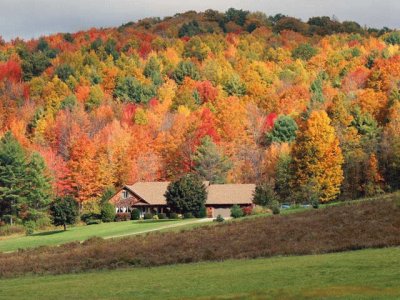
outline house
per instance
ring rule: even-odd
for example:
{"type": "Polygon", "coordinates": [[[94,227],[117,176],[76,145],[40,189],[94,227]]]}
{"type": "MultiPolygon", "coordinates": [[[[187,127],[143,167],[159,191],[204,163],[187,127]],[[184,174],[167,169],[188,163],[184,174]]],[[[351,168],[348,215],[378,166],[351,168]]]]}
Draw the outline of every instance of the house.
{"type": "MultiPolygon", "coordinates": [[[[132,185],[126,185],[109,200],[116,208],[116,212],[129,212],[136,208],[140,210],[142,216],[146,213],[161,213],[169,211],[165,196],[169,182],[138,182],[132,185]]],[[[253,206],[253,193],[255,189],[255,184],[211,184],[205,182],[207,193],[206,205],[208,217],[215,217],[219,215],[225,217],[229,217],[231,207],[236,204],[242,207],[249,206],[253,206]]]]}
{"type": "Polygon", "coordinates": [[[166,200],[164,195],[170,182],[138,182],[132,185],[126,185],[109,200],[116,208],[116,212],[131,212],[135,208],[139,209],[142,216],[146,213],[160,213],[167,212],[167,205],[166,200]]]}
{"type": "Polygon", "coordinates": [[[206,202],[207,214],[208,216],[213,217],[220,215],[225,218],[230,216],[230,210],[233,205],[238,205],[242,207],[249,206],[253,206],[253,195],[255,188],[255,184],[210,184],[207,189],[208,193],[206,202]]]}

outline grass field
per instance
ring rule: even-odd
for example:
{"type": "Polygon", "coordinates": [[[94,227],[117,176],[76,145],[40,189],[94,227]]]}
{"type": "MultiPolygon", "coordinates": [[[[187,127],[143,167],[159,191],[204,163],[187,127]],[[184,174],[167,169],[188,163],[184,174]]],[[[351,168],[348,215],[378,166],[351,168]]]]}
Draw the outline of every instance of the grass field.
{"type": "Polygon", "coordinates": [[[144,268],[94,272],[70,275],[50,276],[31,276],[0,280],[0,299],[277,299],[385,299],[400,299],[400,248],[386,248],[355,251],[332,254],[247,260],[232,260],[221,262],[166,266],[154,268],[144,268]]]}
{"type": "Polygon", "coordinates": [[[95,236],[99,237],[106,238],[137,234],[144,232],[148,232],[157,230],[161,230],[165,231],[177,228],[182,229],[188,226],[189,228],[194,224],[198,223],[199,220],[190,219],[188,220],[173,220],[150,222],[143,222],[133,221],[106,223],[96,225],[71,227],[66,231],[60,230],[37,233],[31,236],[24,236],[4,238],[0,240],[0,252],[15,251],[15,250],[29,248],[46,245],[57,245],[74,241],[83,241],[95,236]]]}

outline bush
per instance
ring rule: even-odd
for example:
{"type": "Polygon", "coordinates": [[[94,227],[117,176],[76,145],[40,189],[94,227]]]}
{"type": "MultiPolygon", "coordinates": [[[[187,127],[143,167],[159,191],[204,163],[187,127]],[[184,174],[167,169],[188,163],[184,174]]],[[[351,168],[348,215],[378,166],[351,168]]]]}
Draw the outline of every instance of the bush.
{"type": "Polygon", "coordinates": [[[186,212],[188,213],[184,213],[183,218],[185,219],[189,219],[194,218],[194,215],[190,212],[186,212]]]}
{"type": "Polygon", "coordinates": [[[118,222],[123,221],[127,221],[131,219],[131,215],[128,211],[128,213],[116,213],[115,216],[115,221],[118,222]]]}
{"type": "Polygon", "coordinates": [[[238,207],[238,205],[236,205],[236,204],[232,206],[230,212],[231,210],[231,217],[236,218],[244,217],[242,216],[244,215],[242,210],[239,205],[238,207]]]}
{"type": "Polygon", "coordinates": [[[203,206],[200,210],[198,214],[198,218],[206,218],[207,216],[207,210],[205,206],[203,206]]]}
{"type": "Polygon", "coordinates": [[[172,212],[172,213],[169,214],[169,218],[172,219],[178,219],[179,217],[177,213],[172,212]]]}
{"type": "Polygon", "coordinates": [[[221,223],[224,222],[224,218],[220,215],[218,215],[215,220],[217,220],[215,221],[221,223]]]}
{"type": "Polygon", "coordinates": [[[273,215],[280,214],[280,209],[279,202],[275,201],[271,204],[272,213],[275,214],[273,215]]]}
{"type": "Polygon", "coordinates": [[[88,219],[87,221],[86,219],[86,224],[89,225],[100,224],[103,222],[99,219],[88,219]]]}
{"type": "Polygon", "coordinates": [[[151,213],[145,213],[144,215],[144,219],[147,220],[153,219],[153,214],[151,213]]]}
{"type": "MultiPolygon", "coordinates": [[[[105,203],[102,208],[101,211],[101,220],[104,222],[111,222],[115,219],[116,215],[115,208],[112,204],[108,203],[105,203]]],[[[130,217],[129,218],[130,220],[130,217]]]]}
{"type": "Polygon", "coordinates": [[[311,204],[314,209],[318,209],[319,207],[319,201],[318,200],[314,200],[314,202],[313,200],[311,204]]]}
{"type": "Polygon", "coordinates": [[[141,216],[141,213],[139,209],[136,208],[132,210],[131,215],[131,220],[139,220],[141,216]]]}
{"type": "Polygon", "coordinates": [[[167,215],[164,213],[160,213],[156,216],[158,216],[158,219],[167,219],[167,215]]]}
{"type": "Polygon", "coordinates": [[[36,223],[33,221],[28,221],[24,223],[25,231],[26,235],[28,236],[33,234],[35,230],[36,227],[36,223]]]}
{"type": "Polygon", "coordinates": [[[251,206],[245,206],[247,207],[243,207],[242,210],[244,216],[247,216],[252,215],[253,211],[253,207],[251,206]]]}
{"type": "Polygon", "coordinates": [[[101,214],[91,213],[86,213],[82,214],[80,218],[82,222],[85,222],[87,224],[88,221],[91,220],[100,219],[102,218],[101,214]]]}

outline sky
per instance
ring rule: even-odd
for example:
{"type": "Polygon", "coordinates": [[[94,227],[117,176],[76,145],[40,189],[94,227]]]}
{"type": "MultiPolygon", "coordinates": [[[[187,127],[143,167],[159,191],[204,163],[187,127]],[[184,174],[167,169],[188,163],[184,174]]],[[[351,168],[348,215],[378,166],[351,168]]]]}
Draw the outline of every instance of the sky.
{"type": "Polygon", "coordinates": [[[108,27],[117,26],[130,21],[135,21],[147,17],[158,17],[171,16],[179,12],[190,10],[203,11],[209,8],[224,11],[231,7],[253,11],[261,11],[269,15],[280,13],[300,18],[306,20],[311,16],[336,16],[340,21],[353,20],[363,25],[380,28],[384,26],[391,28],[400,28],[400,0],[253,0],[185,0],[181,1],[175,0],[0,0],[0,35],[7,41],[16,37],[28,39],[59,32],[73,32],[88,29],[92,27],[108,27]]]}

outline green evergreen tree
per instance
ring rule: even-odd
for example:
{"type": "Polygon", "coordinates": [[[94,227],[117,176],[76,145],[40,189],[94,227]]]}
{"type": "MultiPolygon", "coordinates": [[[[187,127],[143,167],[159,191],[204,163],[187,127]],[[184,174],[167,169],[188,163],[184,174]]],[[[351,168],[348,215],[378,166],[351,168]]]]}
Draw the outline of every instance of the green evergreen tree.
{"type": "Polygon", "coordinates": [[[52,197],[52,192],[51,179],[47,173],[47,168],[44,160],[40,154],[35,152],[31,156],[26,168],[25,174],[26,186],[26,195],[27,203],[30,209],[35,210],[42,210],[48,207],[51,201],[52,197]]]}
{"type": "Polygon", "coordinates": [[[22,204],[25,204],[27,200],[26,195],[26,181],[24,172],[26,165],[26,155],[22,147],[14,137],[11,132],[7,132],[0,141],[0,216],[7,215],[12,215],[17,216],[22,204]]]}
{"type": "Polygon", "coordinates": [[[255,189],[253,196],[253,203],[261,206],[268,207],[274,202],[277,201],[278,197],[274,190],[274,188],[271,184],[263,183],[262,184],[258,184],[255,189]]]}
{"type": "Polygon", "coordinates": [[[295,140],[298,127],[295,121],[289,116],[282,115],[278,117],[278,118],[275,122],[272,131],[267,133],[266,136],[267,143],[280,143],[291,142],[295,140]]]}
{"type": "Polygon", "coordinates": [[[194,80],[198,80],[200,79],[200,75],[199,71],[197,67],[193,62],[189,61],[181,61],[173,73],[173,78],[178,84],[182,85],[185,78],[185,77],[189,77],[194,80]]]}
{"type": "Polygon", "coordinates": [[[75,199],[71,196],[65,196],[67,197],[57,198],[51,206],[50,211],[53,218],[52,222],[56,226],[63,226],[65,232],[67,229],[66,225],[71,225],[75,223],[77,219],[79,213],[78,208],[78,204],[75,199]]]}
{"type": "Polygon", "coordinates": [[[194,155],[193,160],[195,164],[194,168],[196,173],[203,179],[209,181],[212,183],[225,183],[228,171],[231,169],[232,165],[228,158],[222,154],[219,150],[216,145],[209,136],[205,136],[202,140],[200,145],[194,155]]]}
{"type": "Polygon", "coordinates": [[[279,158],[276,166],[275,185],[275,190],[279,197],[281,201],[288,201],[291,195],[292,191],[290,184],[292,180],[291,167],[292,160],[290,155],[286,154],[282,154],[279,158]]]}
{"type": "Polygon", "coordinates": [[[193,174],[187,174],[176,181],[169,184],[165,196],[167,200],[167,204],[173,212],[182,213],[191,213],[197,217],[199,217],[202,210],[205,205],[207,194],[206,189],[201,179],[197,175],[193,174]]]}
{"type": "Polygon", "coordinates": [[[223,88],[229,96],[239,96],[237,97],[244,96],[246,93],[247,89],[245,83],[243,83],[238,75],[235,74],[229,78],[225,83],[223,87],[223,88]]]}

